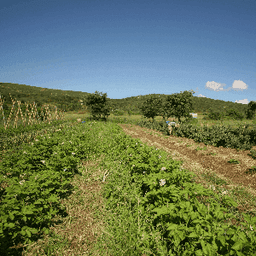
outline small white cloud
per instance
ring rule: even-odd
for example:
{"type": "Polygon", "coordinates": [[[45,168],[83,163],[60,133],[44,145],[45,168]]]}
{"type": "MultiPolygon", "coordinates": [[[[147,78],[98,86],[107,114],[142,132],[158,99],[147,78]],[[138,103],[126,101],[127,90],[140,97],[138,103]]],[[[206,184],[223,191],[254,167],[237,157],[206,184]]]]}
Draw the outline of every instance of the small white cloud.
{"type": "Polygon", "coordinates": [[[225,86],[226,86],[226,84],[218,83],[214,81],[208,81],[205,86],[205,88],[210,90],[217,91],[228,91],[232,88],[230,86],[229,88],[225,90],[225,89],[222,88],[225,86]]]}
{"type": "Polygon", "coordinates": [[[237,101],[236,99],[235,103],[248,104],[250,102],[246,99],[244,99],[242,100],[237,101]]]}
{"type": "Polygon", "coordinates": [[[236,91],[243,90],[247,89],[248,87],[249,86],[242,81],[240,80],[234,80],[232,87],[228,87],[227,89],[222,88],[226,86],[226,84],[222,83],[218,83],[214,81],[208,81],[205,86],[205,88],[210,90],[217,91],[230,91],[232,89],[236,91]]]}
{"type": "Polygon", "coordinates": [[[201,94],[200,94],[195,97],[207,97],[201,94]]]}
{"type": "Polygon", "coordinates": [[[232,89],[237,91],[242,90],[244,90],[248,88],[248,85],[243,82],[244,81],[239,80],[235,80],[232,85],[232,89]]]}

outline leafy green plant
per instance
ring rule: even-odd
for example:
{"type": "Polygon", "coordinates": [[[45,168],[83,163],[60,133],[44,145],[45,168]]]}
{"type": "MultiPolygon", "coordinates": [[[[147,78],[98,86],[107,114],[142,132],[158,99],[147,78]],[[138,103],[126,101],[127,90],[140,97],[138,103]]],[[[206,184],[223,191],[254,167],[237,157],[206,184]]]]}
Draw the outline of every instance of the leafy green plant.
{"type": "Polygon", "coordinates": [[[256,159],[256,150],[252,150],[251,149],[250,154],[247,154],[250,156],[254,159],[256,159]]]}
{"type": "Polygon", "coordinates": [[[239,112],[238,111],[233,109],[229,109],[228,111],[227,109],[226,115],[231,118],[235,120],[240,120],[240,121],[244,119],[245,117],[245,115],[243,113],[239,112]]]}
{"type": "Polygon", "coordinates": [[[215,153],[211,152],[206,155],[218,155],[215,153]]]}
{"type": "Polygon", "coordinates": [[[117,109],[112,112],[115,116],[119,116],[124,115],[124,111],[122,110],[117,109]]]}
{"type": "Polygon", "coordinates": [[[246,113],[246,118],[249,119],[253,119],[255,117],[256,107],[256,102],[252,101],[251,100],[247,106],[246,113]]]}
{"type": "Polygon", "coordinates": [[[216,174],[212,173],[208,173],[206,174],[201,174],[207,181],[212,182],[217,185],[227,185],[227,182],[222,179],[219,178],[216,174]]]}
{"type": "Polygon", "coordinates": [[[224,117],[224,113],[219,111],[214,111],[211,107],[209,110],[210,114],[209,112],[208,117],[210,120],[220,120],[224,117]]]}
{"type": "MultiPolygon", "coordinates": [[[[86,180],[100,180],[104,182],[102,193],[104,197],[105,221],[107,226],[103,228],[95,246],[99,249],[98,255],[104,255],[106,245],[112,255],[243,255],[253,255],[256,249],[256,240],[254,232],[256,219],[244,213],[244,222],[240,222],[238,227],[230,222],[237,217],[227,209],[238,206],[225,192],[221,197],[212,191],[192,182],[193,174],[187,170],[181,168],[182,162],[171,159],[165,151],[145,145],[138,139],[134,139],[124,134],[121,127],[113,123],[87,122],[82,124],[69,123],[59,129],[41,136],[37,136],[35,141],[29,145],[25,145],[11,155],[6,155],[0,164],[0,213],[0,254],[4,256],[7,251],[11,255],[16,255],[8,248],[14,244],[36,241],[43,233],[48,233],[55,215],[65,216],[66,210],[60,206],[60,199],[67,197],[75,189],[70,184],[74,175],[79,173],[77,166],[82,159],[103,158],[97,168],[107,171],[101,177],[89,176],[86,180]],[[244,226],[243,230],[240,225],[244,226]]],[[[44,248],[47,254],[58,254],[58,250],[51,245],[44,248]]],[[[156,126],[166,128],[166,124],[159,125],[155,122],[151,124],[145,121],[146,125],[156,126]]],[[[216,177],[215,182],[221,183],[216,177]]]]}
{"type": "MultiPolygon", "coordinates": [[[[123,204],[124,207],[128,207],[130,214],[137,220],[137,231],[127,228],[127,233],[122,233],[122,240],[129,241],[129,245],[125,244],[123,248],[127,248],[126,251],[131,249],[139,254],[146,253],[156,254],[161,253],[156,249],[160,249],[162,254],[171,253],[177,253],[181,255],[186,252],[189,255],[203,254],[212,255],[243,252],[244,253],[251,253],[253,249],[245,245],[236,246],[242,242],[235,234],[242,231],[245,236],[251,236],[247,239],[254,239],[252,234],[243,232],[239,227],[227,225],[222,222],[226,218],[231,215],[224,213],[228,210],[218,205],[215,200],[209,202],[208,207],[198,202],[198,196],[219,196],[197,185],[189,182],[191,177],[189,173],[179,168],[176,161],[165,161],[166,157],[165,152],[157,149],[153,149],[140,144],[139,140],[131,140],[126,137],[126,143],[130,145],[126,147],[122,145],[118,146],[118,152],[121,152],[120,148],[127,148],[120,155],[123,163],[122,168],[122,173],[119,171],[113,172],[106,185],[104,193],[108,202],[108,209],[114,213],[113,218],[118,218],[117,222],[124,223],[127,218],[126,211],[121,212],[117,205],[123,204]],[[137,239],[134,237],[127,238],[131,232],[137,234],[137,239]],[[208,239],[204,236],[203,242],[198,242],[206,231],[208,239]],[[120,189],[113,190],[113,183],[120,189]],[[207,223],[203,220],[207,216],[207,223]],[[132,195],[130,198],[126,195],[132,195]]],[[[228,205],[236,205],[224,193],[221,198],[228,205]]],[[[120,230],[116,229],[107,231],[113,235],[120,230]]],[[[104,242],[108,241],[110,244],[109,234],[104,237],[104,242]]],[[[119,225],[128,228],[127,224],[123,224],[119,225]]]]}
{"type": "MultiPolygon", "coordinates": [[[[77,167],[78,161],[88,155],[89,152],[96,152],[101,150],[102,146],[95,143],[95,137],[89,129],[78,136],[74,136],[76,126],[70,125],[66,127],[45,136],[40,136],[36,138],[35,142],[30,145],[23,145],[22,149],[15,152],[10,155],[5,155],[0,163],[0,196],[1,201],[0,210],[1,214],[0,219],[0,254],[3,256],[11,242],[17,243],[19,241],[28,242],[39,237],[44,233],[49,233],[49,228],[53,223],[52,219],[56,214],[65,215],[65,209],[60,204],[60,199],[66,197],[72,193],[73,188],[70,184],[71,179],[77,171],[77,167]],[[94,144],[89,142],[94,140],[94,144]]],[[[87,125],[90,126],[95,126],[95,122],[87,125]]]]}
{"type": "Polygon", "coordinates": [[[248,169],[250,170],[245,172],[248,174],[255,174],[256,172],[256,166],[252,166],[252,168],[248,169]]]}
{"type": "Polygon", "coordinates": [[[207,149],[206,145],[204,148],[197,147],[196,150],[196,151],[203,150],[207,150],[207,149]]]}
{"type": "Polygon", "coordinates": [[[231,159],[227,162],[230,163],[239,164],[240,162],[239,161],[234,159],[231,159]]]}
{"type": "Polygon", "coordinates": [[[199,122],[197,118],[191,118],[193,119],[189,118],[184,121],[186,124],[193,124],[191,125],[195,124],[194,125],[198,124],[198,122],[199,122]]]}

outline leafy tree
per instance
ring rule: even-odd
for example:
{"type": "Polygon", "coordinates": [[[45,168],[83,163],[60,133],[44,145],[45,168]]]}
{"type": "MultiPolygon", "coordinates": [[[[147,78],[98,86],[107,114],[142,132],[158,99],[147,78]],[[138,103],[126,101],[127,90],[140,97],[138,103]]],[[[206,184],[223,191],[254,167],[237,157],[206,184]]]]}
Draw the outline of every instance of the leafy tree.
{"type": "Polygon", "coordinates": [[[167,118],[171,116],[168,116],[168,114],[170,112],[168,112],[170,108],[169,105],[170,104],[167,104],[166,100],[164,100],[161,102],[161,106],[159,107],[159,111],[158,115],[162,117],[165,122],[167,118]]]}
{"type": "Polygon", "coordinates": [[[208,114],[208,118],[212,120],[221,120],[224,116],[223,112],[216,110],[218,111],[214,111],[213,108],[210,108],[209,111],[210,113],[208,114]]]}
{"type": "Polygon", "coordinates": [[[93,118],[97,120],[101,118],[102,115],[105,121],[106,119],[110,114],[110,107],[107,100],[107,94],[100,93],[97,91],[94,92],[96,93],[88,95],[85,100],[86,105],[88,108],[93,118]]]}
{"type": "Polygon", "coordinates": [[[192,115],[191,117],[190,113],[192,110],[192,95],[196,92],[192,91],[184,91],[183,93],[168,95],[166,101],[162,110],[167,118],[167,119],[172,116],[174,116],[178,118],[179,123],[181,123],[181,117],[185,117],[186,118],[185,122],[192,119],[192,115]]]}
{"type": "Polygon", "coordinates": [[[255,115],[256,109],[256,102],[254,101],[250,101],[248,105],[248,108],[246,110],[246,118],[249,119],[253,119],[255,115]]]}
{"type": "Polygon", "coordinates": [[[159,111],[162,106],[162,102],[159,98],[159,97],[154,96],[150,96],[147,100],[143,102],[142,106],[139,107],[139,108],[142,112],[143,116],[145,116],[147,118],[152,118],[154,122],[155,115],[156,117],[159,113],[159,111]]]}
{"type": "Polygon", "coordinates": [[[238,120],[242,120],[244,117],[244,115],[238,111],[233,109],[229,109],[229,111],[228,109],[226,115],[234,119],[238,120]]]}
{"type": "Polygon", "coordinates": [[[117,109],[113,111],[113,114],[116,116],[120,116],[124,115],[125,112],[124,111],[120,109],[117,109]]]}

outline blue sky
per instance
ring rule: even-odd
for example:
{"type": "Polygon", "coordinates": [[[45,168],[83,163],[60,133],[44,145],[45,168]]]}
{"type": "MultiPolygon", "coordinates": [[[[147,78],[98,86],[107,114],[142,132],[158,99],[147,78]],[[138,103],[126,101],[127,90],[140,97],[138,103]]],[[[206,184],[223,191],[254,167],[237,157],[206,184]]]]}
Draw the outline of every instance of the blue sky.
{"type": "Polygon", "coordinates": [[[178,0],[172,1],[152,0],[111,0],[107,1],[99,0],[0,0],[0,82],[17,83],[46,88],[79,91],[92,93],[96,90],[107,94],[109,98],[116,99],[149,94],[172,94],[187,90],[195,90],[194,96],[237,102],[245,104],[256,100],[256,0],[178,0]]]}

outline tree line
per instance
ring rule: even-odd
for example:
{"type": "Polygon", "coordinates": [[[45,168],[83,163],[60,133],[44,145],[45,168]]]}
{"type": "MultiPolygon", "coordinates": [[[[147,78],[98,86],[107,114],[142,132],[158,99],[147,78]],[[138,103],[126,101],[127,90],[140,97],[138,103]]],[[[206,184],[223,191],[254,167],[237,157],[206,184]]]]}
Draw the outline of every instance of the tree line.
{"type": "MultiPolygon", "coordinates": [[[[72,91],[57,90],[18,84],[4,83],[0,83],[0,95],[5,102],[3,106],[6,115],[8,115],[12,107],[12,101],[9,95],[11,93],[12,98],[21,101],[23,108],[25,108],[24,102],[33,104],[34,101],[39,111],[46,104],[52,107],[56,106],[60,110],[67,112],[68,111],[72,111],[87,110],[87,106],[84,100],[92,94],[84,92],[72,91]]],[[[105,93],[105,98],[101,99],[101,103],[97,108],[106,104],[105,110],[101,110],[101,118],[107,118],[110,113],[118,116],[123,115],[126,113],[130,115],[138,115],[151,116],[158,111],[157,115],[162,116],[166,119],[172,108],[176,111],[176,116],[180,115],[179,113],[178,108],[184,109],[184,106],[179,107],[175,102],[176,95],[153,94],[133,96],[122,99],[109,99],[105,93]],[[159,106],[155,111],[153,106],[159,106]]],[[[189,112],[193,112],[206,115],[205,118],[209,118],[213,120],[219,120],[224,117],[232,119],[241,120],[245,118],[254,118],[255,103],[251,102],[248,104],[240,104],[227,101],[217,100],[204,97],[191,96],[191,101],[192,107],[189,112]]],[[[93,113],[97,113],[99,110],[95,109],[93,113]]],[[[100,115],[99,114],[95,114],[95,118],[100,115]]],[[[181,95],[177,97],[186,97],[181,95]]],[[[104,96],[100,93],[100,97],[104,96]]],[[[92,99],[93,104],[94,99],[92,99]]]]}
{"type": "MultiPolygon", "coordinates": [[[[169,117],[176,117],[181,124],[181,117],[185,118],[185,122],[186,122],[194,118],[189,114],[193,111],[192,97],[195,92],[192,90],[190,91],[186,91],[169,95],[163,100],[157,95],[152,95],[142,103],[139,107],[142,115],[148,119],[152,118],[154,123],[156,116],[161,116],[165,122],[169,117]]],[[[95,90],[95,93],[87,96],[84,101],[90,112],[93,119],[101,119],[106,120],[110,114],[111,110],[111,106],[107,97],[106,93],[101,93],[95,90]]],[[[225,114],[224,111],[216,111],[210,107],[208,118],[214,120],[219,120],[226,116],[233,119],[238,119],[242,120],[244,118],[248,119],[252,119],[255,117],[256,107],[256,102],[252,101],[248,104],[245,114],[233,109],[227,110],[225,114]]]]}

